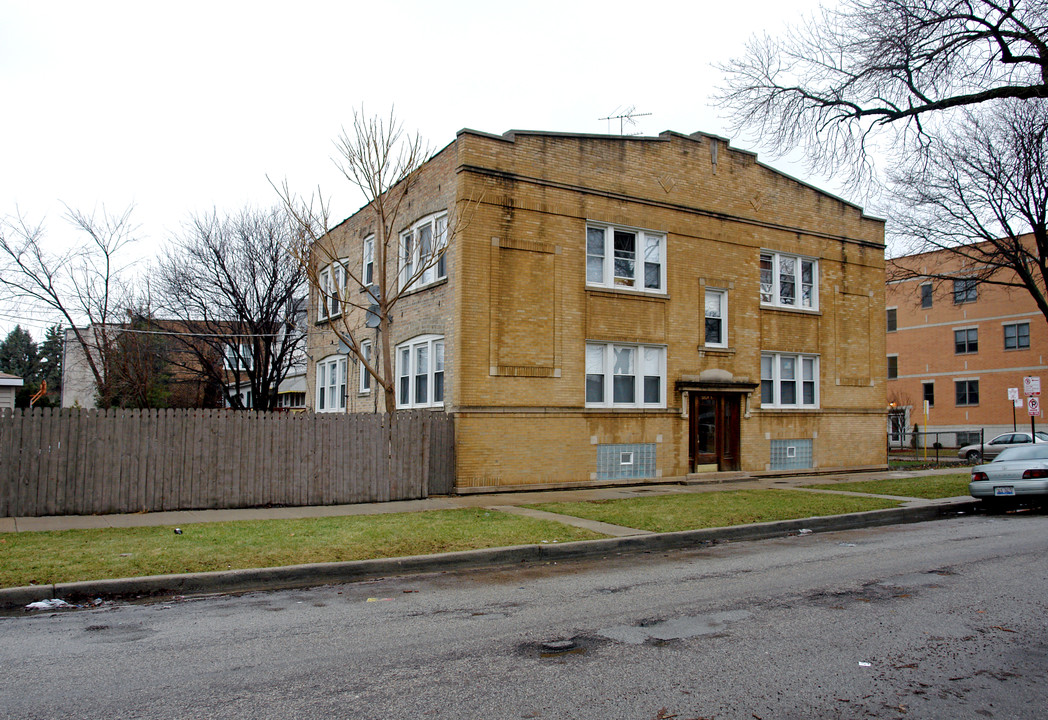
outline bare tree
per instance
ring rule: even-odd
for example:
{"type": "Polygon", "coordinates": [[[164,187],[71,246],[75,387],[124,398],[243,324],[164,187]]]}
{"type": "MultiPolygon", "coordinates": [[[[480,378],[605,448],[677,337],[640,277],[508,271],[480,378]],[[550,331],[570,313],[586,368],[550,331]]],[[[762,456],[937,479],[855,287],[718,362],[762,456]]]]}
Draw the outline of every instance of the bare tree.
{"type": "Polygon", "coordinates": [[[750,40],[746,54],[719,67],[727,77],[718,99],[733,115],[735,132],[752,131],[763,145],[782,155],[801,147],[812,170],[823,174],[842,173],[855,184],[870,180],[874,171],[869,151],[877,147],[908,151],[925,148],[924,141],[951,118],[952,109],[1007,99],[1048,98],[1048,3],[1043,0],[843,0],[836,8],[826,8],[781,38],[759,37],[750,40]]]}
{"type": "Polygon", "coordinates": [[[100,214],[80,212],[67,207],[65,218],[80,231],[81,240],[64,252],[53,252],[47,248],[44,223],[32,224],[23,215],[4,219],[0,225],[0,284],[15,301],[46,307],[69,325],[84,355],[95,383],[100,405],[109,406],[113,392],[109,375],[109,356],[114,347],[126,309],[132,306],[133,285],[126,267],[121,264],[121,254],[134,239],[136,228],[131,224],[131,207],[120,214],[110,214],[103,207],[100,214]]]}
{"type": "Polygon", "coordinates": [[[304,298],[304,270],[294,255],[298,246],[298,229],[283,210],[274,208],[266,210],[246,209],[234,215],[222,216],[215,212],[193,218],[160,258],[156,286],[159,311],[167,320],[158,323],[158,332],[167,332],[181,351],[172,354],[171,362],[185,372],[199,374],[206,381],[223,388],[228,405],[242,410],[246,405],[238,390],[250,387],[254,409],[271,410],[277,408],[278,386],[300,358],[305,335],[304,323],[297,322],[304,298]]]}
{"type": "Polygon", "coordinates": [[[367,203],[362,212],[369,212],[374,221],[373,278],[361,277],[361,266],[343,261],[337,236],[329,231],[333,228],[328,205],[319,194],[306,198],[293,195],[286,182],[276,189],[284,204],[297,221],[301,245],[299,253],[310,286],[325,307],[354,308],[369,313],[372,326],[378,329],[378,352],[368,357],[359,338],[361,313],[342,312],[328,324],[342,344],[383,390],[385,411],[392,414],[396,411],[396,392],[390,326],[393,309],[414,284],[441,261],[448,246],[465,225],[453,207],[446,222],[417,254],[418,261],[402,272],[398,264],[402,251],[398,231],[402,207],[417,182],[419,173],[429,154],[418,135],[407,135],[391,110],[389,118],[365,117],[362,112],[354,112],[352,130],[343,129],[335,142],[336,150],[335,164],[349,183],[363,193],[367,203]],[[332,268],[339,277],[338,283],[329,281],[332,268]]]}
{"type": "Polygon", "coordinates": [[[1047,320],[1048,316],[1048,102],[1010,101],[988,109],[966,112],[964,122],[939,139],[933,140],[924,159],[893,177],[903,203],[894,226],[911,252],[945,251],[956,261],[953,268],[928,268],[919,256],[898,258],[889,268],[889,279],[928,278],[940,282],[957,280],[959,266],[964,276],[978,283],[1018,288],[1029,294],[1047,320]]]}

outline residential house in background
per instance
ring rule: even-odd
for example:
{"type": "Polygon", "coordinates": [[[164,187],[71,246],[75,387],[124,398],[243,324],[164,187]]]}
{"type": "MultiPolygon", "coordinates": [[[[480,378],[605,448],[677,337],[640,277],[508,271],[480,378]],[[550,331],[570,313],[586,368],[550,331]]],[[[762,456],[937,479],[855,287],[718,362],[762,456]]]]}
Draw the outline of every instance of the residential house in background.
{"type": "MultiPolygon", "coordinates": [[[[760,163],[753,153],[732,148],[725,139],[701,133],[634,137],[515,131],[500,136],[465,130],[424,165],[401,210],[400,265],[375,282],[399,283],[459,217],[467,217],[442,257],[397,306],[391,324],[398,407],[441,410],[455,417],[457,492],[507,487],[591,484],[714,473],[870,467],[885,467],[884,266],[883,221],[866,216],[860,208],[760,163]]],[[[370,378],[339,347],[329,322],[344,313],[369,354],[381,345],[359,308],[325,306],[311,299],[307,401],[316,412],[381,412],[384,403],[370,378]]],[[[375,223],[365,207],[329,232],[344,261],[368,278],[374,256],[375,223]]],[[[343,282],[337,263],[320,273],[324,283],[343,282]]]]}
{"type": "MultiPolygon", "coordinates": [[[[888,399],[894,409],[889,430],[898,441],[916,424],[925,429],[924,402],[928,403],[927,430],[943,434],[927,442],[940,442],[945,446],[960,446],[979,441],[979,429],[985,430],[987,441],[997,434],[1013,430],[1013,419],[1018,430],[1030,430],[1030,420],[1023,391],[1024,376],[1039,376],[1048,390],[1048,327],[1030,294],[1020,289],[978,283],[960,257],[946,250],[899,257],[888,261],[888,277],[910,277],[924,274],[957,275],[947,281],[924,277],[888,282],[886,293],[886,366],[888,378],[888,399]],[[1017,390],[1024,406],[1017,408],[1009,398],[1009,389],[1017,390]]],[[[1044,419],[1038,416],[1034,422],[1039,425],[1044,419]]]]}
{"type": "Polygon", "coordinates": [[[6,373],[0,372],[0,410],[15,408],[17,389],[23,386],[24,382],[22,378],[6,373]]]}

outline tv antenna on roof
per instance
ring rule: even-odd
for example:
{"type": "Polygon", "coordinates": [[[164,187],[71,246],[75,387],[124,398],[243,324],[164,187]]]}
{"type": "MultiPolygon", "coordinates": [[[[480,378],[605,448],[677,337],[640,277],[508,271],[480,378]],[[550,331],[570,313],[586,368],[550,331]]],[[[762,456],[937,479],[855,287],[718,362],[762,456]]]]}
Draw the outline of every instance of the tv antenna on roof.
{"type": "MultiPolygon", "coordinates": [[[[608,120],[608,133],[611,134],[610,125],[611,120],[619,120],[620,124],[620,135],[625,135],[624,129],[628,125],[632,127],[636,125],[634,118],[648,116],[652,113],[637,113],[634,105],[630,105],[617,114],[621,106],[617,107],[609,116],[600,118],[599,120],[608,120]]],[[[638,135],[639,133],[630,133],[633,135],[638,135]]]]}

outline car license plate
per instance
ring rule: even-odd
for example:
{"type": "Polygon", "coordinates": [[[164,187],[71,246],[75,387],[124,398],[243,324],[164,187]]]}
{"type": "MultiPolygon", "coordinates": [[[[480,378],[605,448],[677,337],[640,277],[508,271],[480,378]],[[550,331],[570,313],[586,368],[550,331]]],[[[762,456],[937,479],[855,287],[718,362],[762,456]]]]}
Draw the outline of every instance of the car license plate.
{"type": "Polygon", "coordinates": [[[1015,496],[1014,486],[994,486],[994,496],[1015,496]]]}

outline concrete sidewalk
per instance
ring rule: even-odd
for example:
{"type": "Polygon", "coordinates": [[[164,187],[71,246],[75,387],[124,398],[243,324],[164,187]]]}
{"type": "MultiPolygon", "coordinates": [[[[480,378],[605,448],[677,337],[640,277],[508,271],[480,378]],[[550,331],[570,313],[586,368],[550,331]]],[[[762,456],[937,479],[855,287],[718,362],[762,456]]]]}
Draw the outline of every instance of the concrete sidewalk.
{"type": "Polygon", "coordinates": [[[966,497],[931,500],[903,498],[903,507],[842,515],[666,533],[655,533],[520,507],[531,503],[643,497],[678,493],[697,493],[756,488],[795,488],[801,485],[824,484],[830,487],[805,491],[839,493],[831,485],[846,481],[956,473],[956,469],[911,472],[890,471],[841,475],[773,477],[694,485],[664,484],[441,497],[422,500],[322,507],[298,507],[129,514],[123,515],[0,519],[0,531],[19,532],[89,528],[178,525],[236,520],[325,517],[477,507],[549,519],[594,530],[610,537],[591,541],[496,548],[410,557],[77,582],[0,589],[0,609],[21,608],[34,601],[60,599],[74,603],[98,598],[124,599],[272,590],[345,583],[381,577],[605,557],[619,554],[702,547],[720,542],[753,540],[940,519],[976,512],[980,504],[966,497]]]}
{"type": "MultiPolygon", "coordinates": [[[[484,494],[445,496],[416,500],[344,505],[280,507],[215,510],[192,510],[126,514],[0,518],[0,533],[153,526],[180,526],[200,523],[248,520],[291,519],[425,511],[475,507],[538,516],[565,521],[566,517],[519,507],[530,504],[632,498],[669,494],[714,492],[743,489],[789,488],[812,484],[834,484],[847,481],[899,478],[966,472],[968,467],[915,471],[879,471],[842,474],[771,476],[727,482],[709,482],[685,485],[665,483],[592,488],[526,491],[503,491],[484,494]]],[[[569,523],[610,535],[641,534],[646,531],[631,529],[625,533],[601,522],[602,529],[594,526],[592,521],[569,523]]],[[[910,498],[899,498],[909,502],[924,503],[910,498]]]]}

